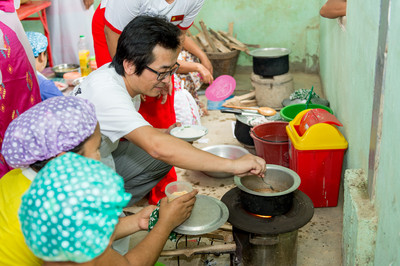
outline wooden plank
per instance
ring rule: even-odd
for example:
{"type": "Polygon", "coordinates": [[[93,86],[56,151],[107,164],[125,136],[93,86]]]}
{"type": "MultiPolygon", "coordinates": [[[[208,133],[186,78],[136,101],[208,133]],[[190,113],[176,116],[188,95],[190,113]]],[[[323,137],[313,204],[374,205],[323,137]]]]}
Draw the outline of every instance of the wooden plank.
{"type": "Polygon", "coordinates": [[[197,37],[202,45],[205,49],[205,51],[209,52],[213,52],[212,48],[209,45],[204,36],[202,32],[198,34],[197,37]]]}
{"type": "Polygon", "coordinates": [[[210,28],[209,30],[212,35],[214,36],[220,41],[227,47],[230,47],[227,45],[231,42],[230,41],[217,32],[210,28]]]}
{"type": "Polygon", "coordinates": [[[193,25],[195,28],[196,29],[197,29],[200,34],[202,31],[200,28],[193,23],[192,27],[193,25]]]}
{"type": "Polygon", "coordinates": [[[248,47],[256,48],[260,48],[260,45],[258,44],[244,44],[248,47]]]}
{"type": "Polygon", "coordinates": [[[236,251],[236,244],[234,243],[229,243],[231,244],[215,245],[202,247],[192,248],[179,249],[171,250],[163,250],[160,255],[160,256],[164,257],[165,256],[178,256],[183,255],[187,257],[189,257],[196,254],[211,254],[215,253],[216,254],[227,253],[236,251]]]}
{"type": "Polygon", "coordinates": [[[257,102],[254,98],[254,100],[244,100],[240,101],[240,105],[239,103],[240,106],[248,107],[257,106],[257,102]]]}
{"type": "Polygon", "coordinates": [[[201,27],[206,40],[210,46],[212,48],[213,52],[218,52],[217,48],[215,46],[210,37],[206,26],[202,20],[201,19],[199,23],[201,27]]]}
{"type": "Polygon", "coordinates": [[[197,46],[201,47],[201,46],[198,41],[188,29],[186,32],[188,37],[192,39],[197,46]]]}
{"type": "Polygon", "coordinates": [[[218,33],[219,33],[230,41],[237,45],[242,47],[247,48],[245,44],[239,41],[235,38],[231,36],[227,33],[222,31],[218,31],[218,33]]]}
{"type": "Polygon", "coordinates": [[[238,50],[243,51],[247,54],[250,55],[250,51],[249,50],[245,44],[239,41],[236,38],[232,38],[234,37],[228,35],[227,33],[222,31],[218,31],[218,33],[219,33],[226,38],[231,42],[234,44],[229,45],[229,48],[233,49],[237,49],[238,50]]]}
{"type": "Polygon", "coordinates": [[[228,34],[231,36],[233,36],[233,30],[234,22],[230,22],[228,26],[228,34]]]}
{"type": "Polygon", "coordinates": [[[216,47],[220,52],[225,53],[231,52],[231,50],[225,46],[217,39],[213,36],[210,36],[216,47]]]}
{"type": "Polygon", "coordinates": [[[207,51],[206,47],[201,43],[201,41],[198,36],[194,36],[194,37],[197,41],[199,43],[199,47],[204,51],[207,51]]]}

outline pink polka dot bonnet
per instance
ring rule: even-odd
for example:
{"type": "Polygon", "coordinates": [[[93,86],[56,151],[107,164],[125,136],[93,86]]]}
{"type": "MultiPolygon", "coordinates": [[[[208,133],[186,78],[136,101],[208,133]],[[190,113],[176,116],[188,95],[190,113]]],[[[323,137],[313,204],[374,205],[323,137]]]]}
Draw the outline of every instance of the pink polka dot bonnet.
{"type": "Polygon", "coordinates": [[[14,168],[21,168],[26,167],[38,161],[47,160],[54,157],[62,152],[71,150],[77,146],[93,134],[97,124],[94,105],[84,99],[71,96],[58,96],[46,100],[34,106],[23,113],[11,122],[6,131],[2,147],[2,153],[7,163],[14,168]]]}

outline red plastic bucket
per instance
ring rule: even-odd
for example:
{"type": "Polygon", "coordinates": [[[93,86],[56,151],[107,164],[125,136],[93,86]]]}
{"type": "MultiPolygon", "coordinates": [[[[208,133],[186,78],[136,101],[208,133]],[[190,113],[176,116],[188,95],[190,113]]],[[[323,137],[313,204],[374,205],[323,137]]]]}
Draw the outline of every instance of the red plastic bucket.
{"type": "Polygon", "coordinates": [[[288,122],[276,121],[259,125],[252,128],[249,135],[253,138],[256,152],[256,155],[261,157],[265,160],[267,164],[273,164],[280,165],[285,167],[289,167],[289,152],[288,154],[289,145],[288,136],[286,132],[286,127],[288,124],[288,122]]]}

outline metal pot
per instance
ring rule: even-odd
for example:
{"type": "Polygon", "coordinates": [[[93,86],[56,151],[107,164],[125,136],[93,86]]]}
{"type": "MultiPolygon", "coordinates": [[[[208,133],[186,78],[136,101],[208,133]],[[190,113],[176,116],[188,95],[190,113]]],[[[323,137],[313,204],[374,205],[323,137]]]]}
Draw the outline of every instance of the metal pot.
{"type": "Polygon", "coordinates": [[[250,131],[252,127],[247,123],[247,117],[242,115],[235,115],[236,117],[236,121],[234,130],[234,134],[237,140],[241,143],[245,145],[252,146],[254,146],[254,142],[250,135],[250,131]]]}
{"type": "Polygon", "coordinates": [[[286,74],[289,70],[289,56],[290,50],[286,48],[260,48],[250,52],[250,55],[253,56],[253,72],[257,75],[264,77],[272,77],[278,75],[286,74]]]}
{"type": "Polygon", "coordinates": [[[252,213],[261,215],[274,216],[281,215],[287,212],[291,209],[293,201],[293,193],[300,185],[300,178],[297,173],[290,169],[279,165],[267,164],[266,174],[263,181],[260,177],[254,175],[242,177],[234,176],[234,182],[241,191],[240,196],[241,203],[244,209],[252,213]]]}

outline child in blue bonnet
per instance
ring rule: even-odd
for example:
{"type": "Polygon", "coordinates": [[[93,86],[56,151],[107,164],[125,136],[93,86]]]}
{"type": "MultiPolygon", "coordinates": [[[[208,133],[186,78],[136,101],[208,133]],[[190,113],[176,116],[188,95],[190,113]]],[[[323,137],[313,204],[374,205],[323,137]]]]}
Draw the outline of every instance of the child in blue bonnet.
{"type": "Polygon", "coordinates": [[[36,32],[26,32],[30,45],[31,45],[36,62],[36,70],[40,91],[42,101],[52,97],[59,96],[63,96],[62,92],[58,89],[56,85],[53,81],[48,79],[41,73],[45,68],[47,64],[47,50],[48,42],[46,37],[42,33],[36,32]]]}

